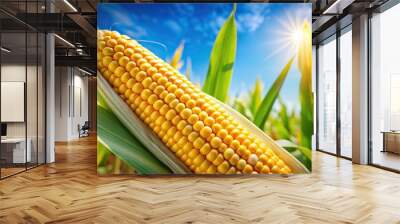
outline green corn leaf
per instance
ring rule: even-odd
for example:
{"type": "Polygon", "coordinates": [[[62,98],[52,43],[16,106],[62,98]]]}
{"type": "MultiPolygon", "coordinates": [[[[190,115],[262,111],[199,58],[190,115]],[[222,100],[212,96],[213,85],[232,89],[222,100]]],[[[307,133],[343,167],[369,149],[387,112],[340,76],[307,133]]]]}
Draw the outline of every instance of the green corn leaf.
{"type": "Polygon", "coordinates": [[[289,117],[287,111],[287,107],[283,101],[282,98],[279,98],[280,107],[280,111],[278,113],[279,116],[284,128],[286,129],[288,133],[291,133],[291,130],[289,122],[289,117]]]}
{"type": "Polygon", "coordinates": [[[184,48],[184,42],[181,42],[177,49],[175,51],[169,63],[171,66],[178,70],[183,66],[183,62],[181,60],[182,55],[184,48]]]}
{"type": "Polygon", "coordinates": [[[137,141],[141,143],[147,151],[164,164],[174,173],[184,174],[191,173],[190,169],[177,157],[147,125],[147,124],[138,117],[136,115],[128,105],[113,89],[107,82],[101,74],[98,74],[98,91],[103,97],[110,109],[109,111],[112,113],[137,141]]]}
{"type": "Polygon", "coordinates": [[[98,167],[103,166],[105,166],[111,154],[109,150],[103,145],[98,142],[97,145],[97,165],[98,167]]]}
{"type": "Polygon", "coordinates": [[[301,129],[301,145],[308,148],[311,148],[311,140],[313,132],[313,105],[314,101],[312,91],[312,65],[311,67],[312,59],[312,55],[311,26],[306,20],[303,25],[302,32],[303,37],[298,52],[298,67],[301,73],[300,85],[299,89],[300,93],[300,99],[301,109],[300,113],[301,129]]]}
{"type": "Polygon", "coordinates": [[[272,122],[271,121],[272,127],[273,125],[272,130],[274,130],[276,136],[274,136],[278,139],[290,139],[290,135],[288,131],[284,126],[281,120],[274,120],[276,121],[272,122]]]}
{"type": "Polygon", "coordinates": [[[208,69],[207,75],[203,87],[203,91],[212,96],[213,96],[222,102],[226,102],[228,99],[229,89],[233,71],[233,67],[235,59],[236,54],[237,36],[237,31],[236,27],[235,18],[236,5],[235,3],[233,9],[229,17],[225,22],[218,34],[213,46],[210,58],[210,63],[208,69]]]}
{"type": "Polygon", "coordinates": [[[252,91],[250,93],[250,99],[249,106],[250,110],[253,115],[254,116],[261,102],[263,86],[263,84],[261,80],[257,78],[252,91]]]}
{"type": "Polygon", "coordinates": [[[307,169],[311,171],[312,167],[312,154],[311,149],[298,145],[290,141],[282,139],[278,140],[276,140],[276,143],[283,147],[289,152],[297,159],[304,164],[307,168],[307,169]]]}
{"type": "Polygon", "coordinates": [[[97,91],[97,105],[103,107],[105,109],[109,110],[109,108],[104,98],[100,93],[101,92],[97,91]]]}
{"type": "Polygon", "coordinates": [[[237,97],[234,101],[233,107],[240,113],[244,116],[251,121],[253,117],[252,116],[251,112],[250,111],[245,105],[246,104],[239,99],[237,97]]]}
{"type": "Polygon", "coordinates": [[[120,159],[132,167],[140,174],[168,174],[172,172],[162,163],[158,160],[133,136],[130,133],[118,119],[114,114],[101,106],[97,107],[98,120],[97,124],[98,128],[98,141],[107,148],[120,159]]]}
{"type": "Polygon", "coordinates": [[[189,58],[187,59],[186,68],[185,75],[188,80],[190,80],[191,73],[192,67],[191,59],[189,58]]]}
{"type": "Polygon", "coordinates": [[[303,154],[298,150],[295,148],[286,148],[284,147],[287,151],[299,161],[310,171],[312,170],[312,161],[309,159],[303,154]]]}
{"type": "Polygon", "coordinates": [[[261,103],[255,115],[254,123],[262,130],[267,120],[269,115],[282,87],[285,80],[290,69],[292,63],[294,59],[294,57],[292,57],[285,66],[278,77],[277,78],[272,85],[261,103]]]}
{"type": "Polygon", "coordinates": [[[276,141],[279,145],[285,148],[293,148],[298,150],[307,158],[311,160],[312,158],[312,154],[311,149],[303,147],[292,142],[287,140],[286,140],[281,139],[276,141]]]}

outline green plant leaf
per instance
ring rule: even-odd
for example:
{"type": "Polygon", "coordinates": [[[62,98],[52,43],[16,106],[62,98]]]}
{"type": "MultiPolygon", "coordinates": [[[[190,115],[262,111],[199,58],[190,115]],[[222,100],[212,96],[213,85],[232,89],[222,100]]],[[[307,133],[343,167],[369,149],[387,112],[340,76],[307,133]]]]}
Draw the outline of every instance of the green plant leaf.
{"type": "Polygon", "coordinates": [[[275,141],[281,146],[285,148],[294,148],[298,150],[303,154],[309,159],[310,159],[311,161],[312,157],[311,149],[301,146],[297,145],[294,143],[287,140],[280,139],[275,141]]]}
{"type": "Polygon", "coordinates": [[[107,110],[109,110],[109,108],[104,98],[100,93],[101,92],[97,91],[97,105],[102,107],[107,110]]]}
{"type": "Polygon", "coordinates": [[[105,166],[107,161],[109,158],[111,154],[109,150],[103,145],[98,142],[97,145],[97,166],[105,166]]]}
{"type": "Polygon", "coordinates": [[[222,102],[226,102],[228,99],[230,84],[233,72],[233,67],[235,59],[236,54],[237,36],[237,31],[236,27],[235,18],[236,4],[234,4],[233,9],[229,17],[225,22],[218,34],[213,46],[210,58],[210,63],[208,69],[207,75],[204,83],[203,90],[206,93],[216,98],[222,102]]]}
{"type": "Polygon", "coordinates": [[[272,126],[272,129],[274,132],[276,138],[279,139],[290,139],[290,134],[280,119],[278,121],[278,119],[271,122],[272,126]]]}
{"type": "Polygon", "coordinates": [[[167,174],[171,172],[164,164],[157,159],[133,136],[130,133],[113,113],[98,105],[97,110],[98,121],[97,123],[98,129],[97,133],[99,142],[107,148],[120,159],[131,166],[140,174],[167,174]]]}
{"type": "Polygon", "coordinates": [[[178,70],[183,66],[183,62],[181,60],[182,55],[184,48],[184,43],[183,40],[175,51],[169,63],[171,66],[178,70]]]}
{"type": "Polygon", "coordinates": [[[283,147],[295,157],[300,161],[310,170],[311,170],[312,160],[312,153],[310,148],[307,148],[296,144],[290,141],[282,139],[278,140],[276,140],[276,143],[283,147]]]}
{"type": "Polygon", "coordinates": [[[288,147],[290,148],[285,148],[287,151],[299,161],[310,171],[312,170],[312,161],[309,159],[297,149],[296,148],[292,148],[288,147]]]}
{"type": "Polygon", "coordinates": [[[291,131],[291,130],[289,122],[289,117],[287,111],[287,107],[283,101],[282,98],[279,98],[280,107],[280,111],[278,113],[279,116],[284,128],[285,128],[290,135],[291,131]]]}
{"type": "Polygon", "coordinates": [[[235,98],[234,102],[233,107],[236,110],[244,116],[251,121],[253,117],[252,116],[251,111],[246,107],[244,102],[242,102],[239,98],[235,98]]]}
{"type": "Polygon", "coordinates": [[[187,59],[186,68],[185,75],[188,80],[190,80],[191,73],[192,67],[192,63],[190,58],[187,59]]]}
{"type": "Polygon", "coordinates": [[[300,144],[307,148],[311,148],[311,140],[313,132],[313,105],[314,101],[312,91],[312,65],[312,51],[311,30],[311,26],[306,20],[303,24],[302,33],[303,37],[301,42],[299,46],[298,55],[298,67],[301,73],[300,85],[299,89],[300,93],[300,101],[301,109],[300,113],[301,131],[301,137],[300,144]]]}
{"type": "Polygon", "coordinates": [[[147,124],[136,115],[128,105],[114,90],[108,83],[100,73],[97,80],[98,93],[103,96],[112,113],[129,132],[134,136],[137,141],[141,143],[147,151],[164,164],[174,173],[184,174],[191,173],[191,170],[170,150],[147,124]]]}
{"type": "Polygon", "coordinates": [[[261,80],[257,78],[252,91],[250,93],[250,98],[249,107],[252,114],[255,115],[259,106],[261,102],[263,86],[263,84],[261,80]]]}
{"type": "Polygon", "coordinates": [[[254,121],[255,125],[257,125],[262,130],[264,126],[272,109],[273,105],[277,98],[285,80],[289,71],[291,67],[291,65],[294,59],[294,57],[292,57],[285,66],[278,77],[277,78],[272,85],[261,103],[256,113],[254,121]]]}

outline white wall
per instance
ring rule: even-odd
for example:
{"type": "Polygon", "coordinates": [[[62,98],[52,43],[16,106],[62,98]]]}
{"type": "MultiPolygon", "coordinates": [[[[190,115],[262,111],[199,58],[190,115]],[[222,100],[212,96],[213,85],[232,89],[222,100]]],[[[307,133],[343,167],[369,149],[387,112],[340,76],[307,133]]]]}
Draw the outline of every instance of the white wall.
{"type": "MultiPolygon", "coordinates": [[[[44,149],[45,145],[44,138],[45,133],[44,128],[45,123],[44,118],[44,98],[43,79],[44,75],[40,66],[38,67],[28,65],[26,68],[25,64],[3,64],[1,67],[1,81],[17,81],[26,83],[26,108],[22,108],[22,110],[26,110],[27,120],[24,122],[7,122],[7,137],[12,138],[24,138],[25,136],[30,139],[31,145],[33,162],[36,162],[36,158],[37,149],[39,154],[38,158],[40,163],[44,163],[44,149]]],[[[10,108],[1,108],[1,110],[7,110],[10,108]]]]}
{"type": "Polygon", "coordinates": [[[78,129],[78,125],[83,125],[88,119],[88,78],[77,69],[69,67],[56,67],[56,77],[55,108],[55,141],[68,141],[76,139],[79,137],[78,129]]]}
{"type": "Polygon", "coordinates": [[[68,139],[69,126],[68,123],[69,111],[68,113],[69,106],[68,102],[69,98],[68,94],[69,92],[70,77],[69,76],[69,69],[66,67],[56,67],[55,70],[55,141],[67,141],[68,139]]]}
{"type": "MultiPolygon", "coordinates": [[[[32,88],[27,88],[27,107],[31,107],[27,114],[28,125],[28,129],[31,127],[36,130],[36,123],[37,117],[36,113],[32,113],[33,106],[35,112],[36,110],[37,101],[36,96],[36,81],[31,77],[31,73],[36,75],[36,66],[27,66],[28,78],[28,83],[29,87],[35,86],[32,88]]],[[[1,66],[1,81],[11,81],[26,82],[25,77],[26,73],[25,69],[25,65],[13,64],[5,64],[1,66]]],[[[10,137],[25,137],[25,122],[7,122],[7,135],[10,137]]],[[[0,108],[3,110],[7,110],[7,108],[0,108]]],[[[28,131],[28,138],[30,132],[28,131]]]]}

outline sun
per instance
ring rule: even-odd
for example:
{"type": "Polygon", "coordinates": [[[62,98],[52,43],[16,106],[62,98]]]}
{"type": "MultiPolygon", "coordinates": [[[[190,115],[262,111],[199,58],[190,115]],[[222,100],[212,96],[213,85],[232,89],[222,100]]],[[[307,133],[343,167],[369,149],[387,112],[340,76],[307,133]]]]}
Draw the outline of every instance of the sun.
{"type": "Polygon", "coordinates": [[[297,49],[299,46],[303,39],[305,34],[303,32],[300,27],[298,27],[293,31],[292,32],[290,38],[291,43],[293,46],[293,47],[297,49]]]}
{"type": "Polygon", "coordinates": [[[274,46],[279,46],[273,49],[275,50],[269,53],[268,59],[269,58],[277,54],[284,54],[288,56],[288,57],[292,56],[297,53],[299,48],[309,33],[308,33],[303,29],[305,21],[309,23],[301,13],[286,13],[285,17],[278,21],[280,29],[274,32],[276,36],[276,40],[271,43],[274,46]]]}

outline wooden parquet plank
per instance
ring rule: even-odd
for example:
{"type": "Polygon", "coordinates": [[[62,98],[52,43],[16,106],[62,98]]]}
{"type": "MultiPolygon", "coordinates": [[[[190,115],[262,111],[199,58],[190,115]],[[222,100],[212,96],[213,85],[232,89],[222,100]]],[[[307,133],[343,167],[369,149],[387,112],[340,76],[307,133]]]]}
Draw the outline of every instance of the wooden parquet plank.
{"type": "Polygon", "coordinates": [[[165,223],[315,223],[400,223],[400,175],[368,166],[355,165],[348,161],[317,152],[313,154],[313,171],[312,175],[250,177],[156,177],[113,176],[99,177],[96,173],[96,139],[91,137],[66,144],[56,144],[56,163],[43,166],[4,180],[0,181],[0,223],[165,223]]]}

